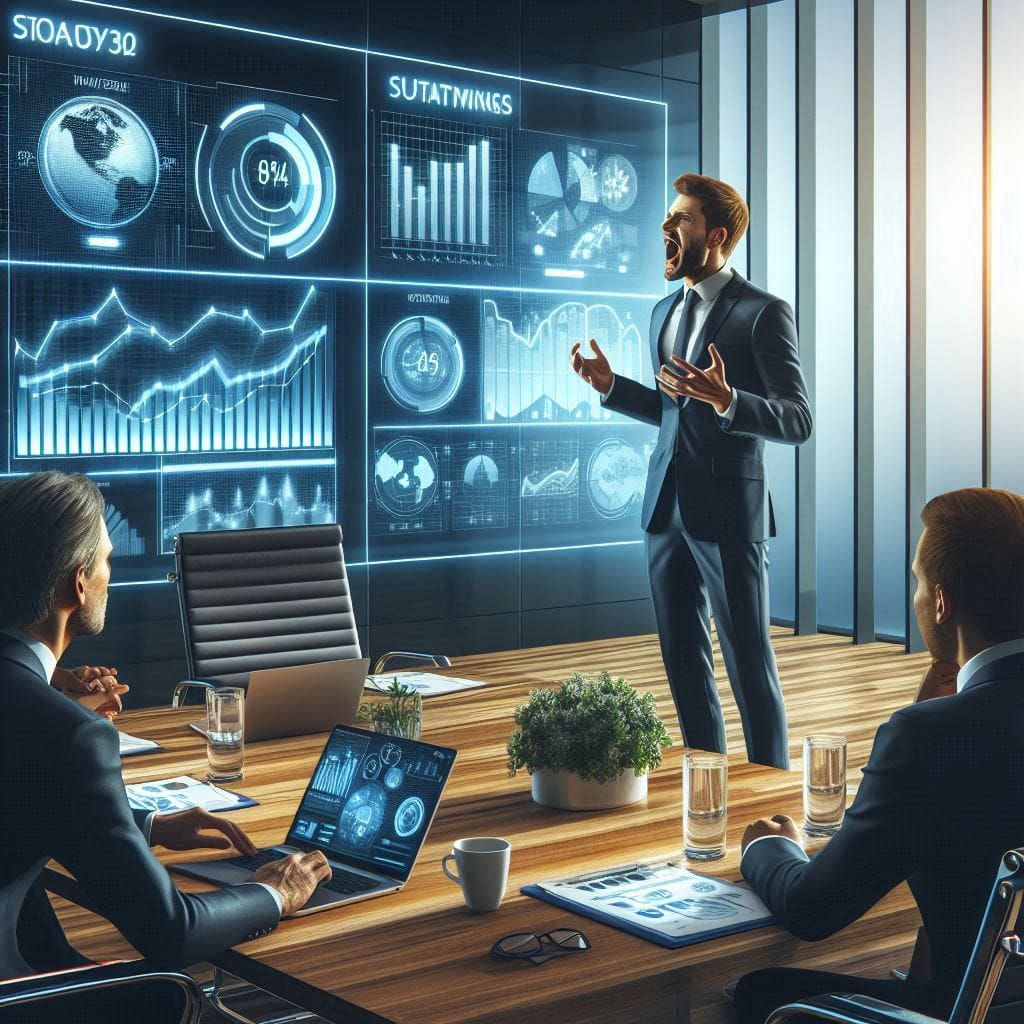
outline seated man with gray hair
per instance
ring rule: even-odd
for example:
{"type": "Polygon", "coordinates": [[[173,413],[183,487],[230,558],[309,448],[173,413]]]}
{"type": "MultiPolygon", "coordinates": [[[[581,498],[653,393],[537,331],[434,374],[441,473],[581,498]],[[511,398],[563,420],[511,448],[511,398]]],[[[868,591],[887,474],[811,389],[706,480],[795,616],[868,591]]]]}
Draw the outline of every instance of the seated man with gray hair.
{"type": "MultiPolygon", "coordinates": [[[[0,487],[0,675],[8,712],[0,720],[0,825],[4,837],[0,853],[0,979],[83,964],[84,959],[69,946],[38,878],[46,863],[54,858],[75,877],[94,906],[120,929],[129,942],[157,967],[177,968],[207,958],[275,928],[280,918],[300,908],[330,869],[322,853],[295,854],[263,866],[251,883],[198,896],[181,893],[150,849],[150,842],[175,850],[233,845],[246,855],[257,851],[239,827],[198,809],[159,817],[131,811],[122,779],[117,732],[104,716],[116,709],[109,670],[98,671],[105,692],[93,698],[100,715],[51,685],[59,659],[76,636],[98,634],[104,627],[112,549],[104,521],[104,497],[87,477],[50,472],[6,480],[0,487]]],[[[85,689],[98,678],[85,672],[78,687],[64,679],[68,689],[85,689]]]]}

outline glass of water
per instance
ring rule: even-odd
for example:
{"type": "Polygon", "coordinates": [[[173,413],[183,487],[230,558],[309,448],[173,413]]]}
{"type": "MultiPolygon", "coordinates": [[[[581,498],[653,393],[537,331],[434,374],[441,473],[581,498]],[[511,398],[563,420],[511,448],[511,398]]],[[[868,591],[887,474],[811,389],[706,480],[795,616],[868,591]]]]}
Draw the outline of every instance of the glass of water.
{"type": "Polygon", "coordinates": [[[207,744],[208,768],[207,779],[212,782],[236,781],[243,778],[244,752],[244,706],[245,690],[234,687],[223,687],[207,690],[207,709],[208,721],[207,744]]]}
{"type": "Polygon", "coordinates": [[[816,734],[805,737],[804,744],[804,830],[808,836],[831,836],[838,831],[842,823],[846,806],[846,783],[847,745],[845,736],[832,734],[816,734]]]}
{"type": "Polygon", "coordinates": [[[728,762],[726,756],[717,754],[689,753],[685,755],[683,773],[683,822],[684,854],[690,860],[711,860],[723,857],[726,849],[727,811],[727,774],[728,762]]]}

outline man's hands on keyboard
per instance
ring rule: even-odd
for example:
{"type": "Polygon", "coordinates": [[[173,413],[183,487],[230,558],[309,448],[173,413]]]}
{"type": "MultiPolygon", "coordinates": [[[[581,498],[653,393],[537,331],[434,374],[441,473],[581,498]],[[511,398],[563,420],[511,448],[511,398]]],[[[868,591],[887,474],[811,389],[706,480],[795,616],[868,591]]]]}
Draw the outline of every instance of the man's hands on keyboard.
{"type": "Polygon", "coordinates": [[[270,885],[279,892],[283,902],[282,916],[290,916],[305,905],[318,885],[332,876],[332,869],[321,851],[310,851],[276,859],[258,868],[249,881],[270,885]]]}

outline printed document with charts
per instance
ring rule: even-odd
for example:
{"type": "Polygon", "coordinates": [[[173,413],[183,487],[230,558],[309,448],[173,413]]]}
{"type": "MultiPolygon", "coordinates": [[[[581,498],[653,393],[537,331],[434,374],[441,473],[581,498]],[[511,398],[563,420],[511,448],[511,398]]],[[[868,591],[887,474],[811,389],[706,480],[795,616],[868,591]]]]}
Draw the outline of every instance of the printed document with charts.
{"type": "Polygon", "coordinates": [[[771,913],[749,887],[691,871],[672,862],[627,865],[566,879],[540,882],[523,888],[524,894],[530,895],[672,948],[766,925],[772,923],[771,913]]]}

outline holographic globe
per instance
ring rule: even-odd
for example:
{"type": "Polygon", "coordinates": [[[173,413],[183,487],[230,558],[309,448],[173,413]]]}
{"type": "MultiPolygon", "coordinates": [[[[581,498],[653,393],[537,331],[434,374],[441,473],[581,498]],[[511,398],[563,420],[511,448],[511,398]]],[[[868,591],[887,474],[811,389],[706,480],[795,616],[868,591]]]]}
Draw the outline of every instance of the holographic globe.
{"type": "Polygon", "coordinates": [[[90,227],[105,229],[117,228],[133,221],[147,209],[155,195],[159,178],[159,154],[150,131],[134,112],[122,104],[105,97],[87,96],[69,100],[54,110],[46,122],[40,135],[37,154],[39,169],[44,186],[56,205],[71,218],[90,227]]]}

